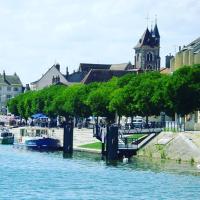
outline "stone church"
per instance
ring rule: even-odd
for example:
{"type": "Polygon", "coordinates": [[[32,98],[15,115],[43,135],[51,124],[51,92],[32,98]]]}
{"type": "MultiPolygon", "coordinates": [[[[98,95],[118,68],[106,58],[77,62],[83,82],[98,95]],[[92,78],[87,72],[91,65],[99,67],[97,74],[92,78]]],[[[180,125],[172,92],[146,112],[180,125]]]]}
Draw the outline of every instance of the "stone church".
{"type": "Polygon", "coordinates": [[[135,68],[138,68],[145,71],[147,70],[160,71],[160,36],[157,25],[156,23],[154,29],[150,30],[147,28],[142,36],[139,40],[136,46],[134,47],[135,51],[135,68]]]}

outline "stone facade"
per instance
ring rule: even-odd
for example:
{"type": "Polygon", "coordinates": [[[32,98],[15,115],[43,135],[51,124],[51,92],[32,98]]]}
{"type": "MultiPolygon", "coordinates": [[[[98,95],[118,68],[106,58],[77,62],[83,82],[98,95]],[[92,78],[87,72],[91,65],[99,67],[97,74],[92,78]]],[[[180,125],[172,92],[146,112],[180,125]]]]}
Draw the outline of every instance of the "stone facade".
{"type": "Polygon", "coordinates": [[[187,65],[200,64],[200,37],[198,38],[186,46],[185,45],[182,49],[180,48],[179,47],[179,51],[180,52],[176,53],[175,57],[170,60],[170,66],[172,71],[174,71],[181,67],[182,66],[187,65]]]}
{"type": "Polygon", "coordinates": [[[8,100],[11,98],[12,98],[23,92],[23,86],[20,79],[16,73],[13,75],[6,75],[4,70],[3,74],[0,74],[0,110],[5,109],[7,101],[8,100]]]}
{"type": "MultiPolygon", "coordinates": [[[[172,72],[173,72],[181,67],[185,65],[189,66],[195,64],[200,64],[200,37],[185,46],[181,49],[182,48],[179,48],[179,52],[170,60],[170,67],[172,72]]],[[[186,129],[187,130],[193,131],[200,130],[200,113],[199,111],[195,111],[195,112],[190,114],[185,117],[186,129]]]]}

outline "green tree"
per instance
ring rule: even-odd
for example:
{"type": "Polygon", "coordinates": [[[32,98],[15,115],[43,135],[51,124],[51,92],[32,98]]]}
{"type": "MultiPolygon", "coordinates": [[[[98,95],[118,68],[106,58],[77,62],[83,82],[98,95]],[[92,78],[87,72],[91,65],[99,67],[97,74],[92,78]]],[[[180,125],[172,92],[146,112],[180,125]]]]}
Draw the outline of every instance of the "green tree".
{"type": "Polygon", "coordinates": [[[168,85],[167,86],[168,106],[173,112],[179,114],[183,116],[192,112],[196,110],[200,109],[200,65],[195,65],[193,66],[186,66],[181,68],[173,73],[170,80],[168,85]]]}

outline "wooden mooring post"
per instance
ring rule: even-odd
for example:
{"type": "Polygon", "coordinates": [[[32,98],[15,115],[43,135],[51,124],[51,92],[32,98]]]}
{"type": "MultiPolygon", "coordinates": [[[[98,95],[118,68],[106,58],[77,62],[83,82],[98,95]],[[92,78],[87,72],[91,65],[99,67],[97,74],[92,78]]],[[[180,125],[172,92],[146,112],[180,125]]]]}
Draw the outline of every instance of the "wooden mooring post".
{"type": "Polygon", "coordinates": [[[64,126],[63,142],[63,151],[64,155],[72,155],[73,151],[73,125],[72,123],[68,123],[68,124],[64,126]]]}
{"type": "Polygon", "coordinates": [[[111,126],[107,128],[106,143],[106,157],[107,161],[116,161],[118,158],[118,127],[112,126],[111,126]]]}

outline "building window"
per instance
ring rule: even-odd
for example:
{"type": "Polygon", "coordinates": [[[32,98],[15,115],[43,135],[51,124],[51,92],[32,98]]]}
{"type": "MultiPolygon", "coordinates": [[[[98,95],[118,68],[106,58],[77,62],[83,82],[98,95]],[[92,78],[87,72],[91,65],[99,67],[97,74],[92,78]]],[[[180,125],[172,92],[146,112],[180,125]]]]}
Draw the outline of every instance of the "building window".
{"type": "Polygon", "coordinates": [[[147,53],[147,59],[146,57],[147,61],[151,61],[149,62],[153,61],[153,54],[150,52],[147,53]]]}
{"type": "Polygon", "coordinates": [[[12,98],[12,95],[6,95],[7,100],[8,99],[12,98]]]}
{"type": "Polygon", "coordinates": [[[11,91],[11,87],[8,86],[7,89],[7,91],[11,91]]]}
{"type": "Polygon", "coordinates": [[[18,91],[20,90],[16,87],[14,87],[13,91],[18,91]]]}

